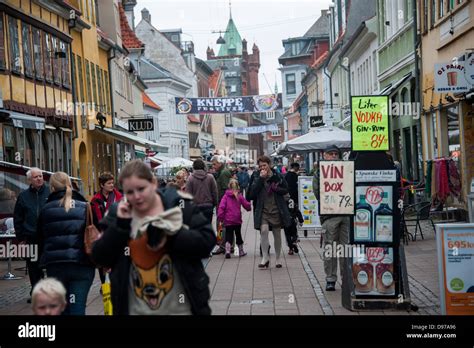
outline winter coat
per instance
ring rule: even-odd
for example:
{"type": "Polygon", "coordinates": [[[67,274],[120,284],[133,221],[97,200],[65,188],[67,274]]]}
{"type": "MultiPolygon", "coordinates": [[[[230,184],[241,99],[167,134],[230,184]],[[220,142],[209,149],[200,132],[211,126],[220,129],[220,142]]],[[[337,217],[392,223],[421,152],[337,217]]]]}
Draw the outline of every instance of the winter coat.
{"type": "Polygon", "coordinates": [[[219,205],[218,212],[218,220],[224,222],[224,226],[230,226],[241,225],[242,221],[241,206],[248,211],[252,210],[249,202],[240,194],[238,195],[238,199],[234,197],[233,191],[229,189],[225,194],[219,205]]]}
{"type": "Polygon", "coordinates": [[[186,192],[191,194],[193,197],[194,203],[199,206],[210,206],[215,207],[218,203],[218,193],[216,180],[215,180],[213,175],[207,173],[203,170],[195,170],[189,178],[186,184],[186,192]]]}
{"type": "Polygon", "coordinates": [[[40,265],[44,267],[51,264],[58,263],[77,263],[92,266],[84,250],[84,233],[86,225],[87,200],[78,192],[74,190],[72,195],[73,203],[72,207],[67,213],[64,207],[60,205],[60,200],[64,197],[66,190],[51,193],[46,204],[41,211],[38,221],[38,239],[40,255],[40,265]]]}
{"type": "Polygon", "coordinates": [[[91,207],[93,215],[93,222],[96,227],[99,228],[99,222],[104,218],[105,212],[109,209],[112,204],[121,200],[122,194],[118,190],[114,188],[113,192],[111,192],[107,198],[100,192],[96,193],[91,201],[91,207]]]}
{"type": "Polygon", "coordinates": [[[228,185],[231,178],[232,178],[232,174],[229,169],[225,168],[227,167],[222,167],[219,171],[215,173],[215,175],[218,191],[218,202],[220,202],[224,195],[226,190],[228,189],[228,185]]]}
{"type": "Polygon", "coordinates": [[[275,201],[279,211],[282,227],[286,227],[290,226],[291,222],[287,204],[284,198],[284,195],[288,194],[288,186],[283,176],[275,171],[272,170],[272,176],[267,179],[263,179],[257,170],[253,175],[252,183],[249,189],[249,198],[254,201],[255,206],[254,215],[254,228],[258,230],[260,229],[262,219],[264,203],[260,196],[261,190],[264,189],[264,181],[267,180],[267,182],[275,185],[275,189],[273,193],[275,196],[275,201]]]}
{"type": "MultiPolygon", "coordinates": [[[[186,294],[186,299],[190,300],[192,314],[197,315],[210,315],[211,311],[208,302],[210,298],[209,283],[209,278],[205,272],[201,259],[208,257],[216,242],[216,237],[211,225],[200,211],[187,196],[179,193],[173,188],[165,188],[158,191],[161,197],[165,210],[178,206],[184,201],[183,216],[183,227],[173,236],[169,237],[170,254],[175,268],[179,275],[186,294]]],[[[130,256],[123,252],[127,248],[131,230],[131,219],[122,219],[117,217],[117,204],[113,204],[102,222],[107,226],[102,238],[93,244],[92,257],[97,264],[113,268],[110,276],[111,284],[111,297],[114,315],[125,315],[129,314],[128,301],[128,291],[131,262],[130,256]]]]}
{"type": "Polygon", "coordinates": [[[44,184],[38,191],[31,186],[20,194],[17,200],[14,211],[14,221],[15,233],[18,240],[32,242],[36,241],[37,231],[37,223],[41,210],[46,203],[50,192],[49,188],[44,184]]]}
{"type": "Polygon", "coordinates": [[[288,185],[288,189],[291,199],[296,203],[294,204],[298,204],[298,174],[292,171],[286,172],[285,179],[288,185]]]}
{"type": "Polygon", "coordinates": [[[240,171],[242,172],[237,172],[237,176],[240,188],[243,189],[247,188],[248,187],[250,178],[248,173],[245,171],[240,171]]]}

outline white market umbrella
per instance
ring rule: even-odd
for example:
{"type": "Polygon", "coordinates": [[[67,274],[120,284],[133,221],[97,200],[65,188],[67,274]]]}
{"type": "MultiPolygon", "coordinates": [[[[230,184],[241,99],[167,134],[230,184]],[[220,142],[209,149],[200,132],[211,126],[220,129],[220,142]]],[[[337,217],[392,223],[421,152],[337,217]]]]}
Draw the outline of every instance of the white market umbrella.
{"type": "Polygon", "coordinates": [[[351,148],[351,132],[332,126],[325,126],[319,127],[303,135],[283,143],[278,147],[277,151],[278,155],[286,155],[292,153],[305,153],[323,150],[330,145],[335,145],[342,149],[347,148],[351,148]]]}
{"type": "Polygon", "coordinates": [[[160,166],[162,168],[171,168],[180,166],[185,167],[191,167],[193,164],[193,162],[189,160],[180,157],[176,157],[166,161],[163,161],[160,166]]]}

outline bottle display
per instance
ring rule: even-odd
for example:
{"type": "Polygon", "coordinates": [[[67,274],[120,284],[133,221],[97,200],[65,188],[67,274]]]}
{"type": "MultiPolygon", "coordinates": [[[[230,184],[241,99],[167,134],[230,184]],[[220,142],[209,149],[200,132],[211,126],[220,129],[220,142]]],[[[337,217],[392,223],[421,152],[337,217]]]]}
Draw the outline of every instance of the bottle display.
{"type": "Polygon", "coordinates": [[[395,290],[394,289],[393,264],[393,260],[391,256],[387,251],[383,260],[376,265],[376,288],[379,293],[384,294],[394,294],[395,290]]]}
{"type": "Polygon", "coordinates": [[[375,241],[382,242],[393,242],[393,212],[390,207],[390,203],[387,192],[384,192],[382,202],[379,207],[375,210],[374,215],[374,221],[375,241]]]}
{"type": "Polygon", "coordinates": [[[370,292],[373,288],[373,283],[374,279],[373,272],[373,264],[369,263],[365,255],[361,255],[353,265],[353,279],[355,286],[355,290],[356,294],[361,293],[361,294],[370,292]]]}

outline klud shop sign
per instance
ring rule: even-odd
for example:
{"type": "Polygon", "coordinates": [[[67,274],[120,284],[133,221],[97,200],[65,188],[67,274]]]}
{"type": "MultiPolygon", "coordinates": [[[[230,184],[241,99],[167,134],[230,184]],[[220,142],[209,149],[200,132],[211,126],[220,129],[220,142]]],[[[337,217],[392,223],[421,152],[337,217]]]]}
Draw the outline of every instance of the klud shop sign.
{"type": "Polygon", "coordinates": [[[153,119],[133,119],[128,121],[129,127],[129,131],[150,131],[154,130],[154,126],[153,119]]]}

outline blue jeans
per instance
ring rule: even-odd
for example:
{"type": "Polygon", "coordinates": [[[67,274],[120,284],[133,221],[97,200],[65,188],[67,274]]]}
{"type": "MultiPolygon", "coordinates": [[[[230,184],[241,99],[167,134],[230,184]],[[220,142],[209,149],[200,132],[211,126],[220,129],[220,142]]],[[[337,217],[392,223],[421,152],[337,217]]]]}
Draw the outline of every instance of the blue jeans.
{"type": "Polygon", "coordinates": [[[65,286],[67,293],[66,298],[67,302],[67,306],[63,314],[66,315],[85,315],[86,306],[88,294],[95,275],[95,268],[91,266],[82,265],[74,263],[57,263],[46,266],[46,268],[48,277],[53,277],[59,280],[65,286]]]}

